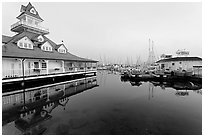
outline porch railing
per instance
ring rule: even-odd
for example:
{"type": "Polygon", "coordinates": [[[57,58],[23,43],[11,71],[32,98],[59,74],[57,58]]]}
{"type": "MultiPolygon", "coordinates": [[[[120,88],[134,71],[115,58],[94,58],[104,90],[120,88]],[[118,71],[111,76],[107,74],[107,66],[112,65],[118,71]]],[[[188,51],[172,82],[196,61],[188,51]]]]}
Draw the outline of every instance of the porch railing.
{"type": "MultiPolygon", "coordinates": [[[[51,74],[64,73],[70,73],[90,71],[96,71],[96,67],[87,67],[85,70],[85,67],[75,68],[76,67],[72,67],[68,68],[59,68],[49,69],[47,70],[46,68],[42,69],[28,69],[24,70],[24,76],[32,76],[47,75],[51,74]]],[[[2,72],[2,76],[3,80],[5,78],[11,78],[22,77],[23,75],[23,74],[22,70],[18,70],[14,69],[16,70],[12,69],[14,70],[3,70],[2,72]]]]}
{"type": "Polygon", "coordinates": [[[49,31],[49,29],[47,28],[45,28],[41,26],[33,24],[31,24],[26,21],[19,21],[17,22],[12,25],[11,24],[11,29],[15,28],[16,27],[21,25],[25,25],[29,27],[31,27],[43,32],[48,33],[49,31]]]}

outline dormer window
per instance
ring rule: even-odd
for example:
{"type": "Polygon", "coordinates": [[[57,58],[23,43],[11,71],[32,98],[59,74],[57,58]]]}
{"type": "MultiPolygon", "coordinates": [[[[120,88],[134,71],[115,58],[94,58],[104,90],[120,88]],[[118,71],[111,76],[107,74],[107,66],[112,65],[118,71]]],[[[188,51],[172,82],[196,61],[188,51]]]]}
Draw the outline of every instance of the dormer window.
{"type": "Polygon", "coordinates": [[[61,53],[66,53],[67,51],[66,47],[62,44],[58,49],[58,52],[61,53]]]}
{"type": "Polygon", "coordinates": [[[36,14],[36,12],[34,8],[33,8],[29,11],[33,14],[36,14]]]}
{"type": "Polygon", "coordinates": [[[66,53],[66,50],[64,49],[59,49],[59,52],[62,53],[66,53]]]}
{"type": "Polygon", "coordinates": [[[27,37],[24,37],[18,41],[17,44],[18,47],[28,49],[33,49],[33,45],[34,45],[31,40],[27,37]]]}
{"type": "Polygon", "coordinates": [[[43,51],[47,51],[52,52],[52,47],[49,42],[45,42],[41,47],[41,48],[43,51]]]}

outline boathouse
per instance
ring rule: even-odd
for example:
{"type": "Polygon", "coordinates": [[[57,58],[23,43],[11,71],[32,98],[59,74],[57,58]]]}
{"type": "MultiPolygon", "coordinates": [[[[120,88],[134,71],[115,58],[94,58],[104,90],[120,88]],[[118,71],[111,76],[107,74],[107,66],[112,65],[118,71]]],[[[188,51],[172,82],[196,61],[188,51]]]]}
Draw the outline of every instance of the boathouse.
{"type": "Polygon", "coordinates": [[[40,25],[43,20],[40,16],[38,12],[32,4],[30,3],[26,6],[22,5],[20,11],[20,15],[16,17],[19,21],[11,25],[11,31],[17,34],[13,36],[7,36],[3,35],[2,38],[2,80],[3,86],[9,83],[9,84],[13,83],[17,81],[28,81],[32,79],[42,79],[46,80],[46,78],[55,77],[75,75],[79,74],[84,76],[92,73],[92,74],[96,75],[96,70],[97,72],[96,65],[97,61],[79,57],[70,53],[65,45],[62,43],[57,44],[48,38],[47,36],[49,33],[49,29],[45,28],[40,25]]]}
{"type": "Polygon", "coordinates": [[[202,75],[202,58],[196,57],[174,57],[170,58],[162,59],[156,62],[157,63],[158,63],[161,69],[166,70],[175,71],[173,70],[178,70],[193,71],[194,73],[195,74],[202,75]]]}

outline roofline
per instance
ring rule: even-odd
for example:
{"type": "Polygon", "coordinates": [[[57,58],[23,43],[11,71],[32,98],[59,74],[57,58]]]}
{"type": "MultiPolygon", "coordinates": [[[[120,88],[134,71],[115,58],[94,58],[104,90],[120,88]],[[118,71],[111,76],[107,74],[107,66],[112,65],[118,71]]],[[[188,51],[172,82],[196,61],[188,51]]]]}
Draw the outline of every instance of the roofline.
{"type": "Polygon", "coordinates": [[[30,17],[38,20],[42,22],[43,21],[44,21],[39,15],[39,18],[37,18],[28,14],[24,12],[25,13],[22,13],[18,16],[15,18],[20,19],[20,17],[24,15],[25,16],[26,15],[30,17]]]}
{"type": "Polygon", "coordinates": [[[174,57],[172,58],[162,59],[156,62],[157,63],[164,62],[177,61],[202,61],[202,58],[198,57],[174,57]]]}
{"type": "Polygon", "coordinates": [[[40,58],[26,57],[22,57],[12,56],[8,56],[2,55],[2,60],[3,58],[3,57],[8,58],[19,58],[24,59],[22,58],[27,59],[35,59],[48,60],[56,60],[69,61],[82,62],[92,62],[96,63],[99,61],[91,60],[72,60],[68,59],[66,60],[58,59],[54,58],[56,59],[52,58],[42,58],[38,57],[40,58]]]}

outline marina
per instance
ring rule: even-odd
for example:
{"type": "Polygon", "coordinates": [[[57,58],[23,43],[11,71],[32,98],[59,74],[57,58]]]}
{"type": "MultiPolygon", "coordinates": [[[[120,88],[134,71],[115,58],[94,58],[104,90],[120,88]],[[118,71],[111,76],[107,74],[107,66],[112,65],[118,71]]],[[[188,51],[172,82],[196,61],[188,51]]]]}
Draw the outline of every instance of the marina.
{"type": "Polygon", "coordinates": [[[201,134],[202,128],[202,112],[202,107],[201,103],[202,99],[202,88],[194,89],[175,89],[176,86],[188,87],[188,83],[174,83],[174,85],[167,83],[144,82],[136,83],[137,82],[124,81],[119,74],[110,73],[109,71],[98,71],[96,77],[66,83],[62,84],[34,90],[29,90],[24,93],[4,94],[2,98],[3,103],[2,110],[2,119],[3,123],[2,134],[65,134],[77,135],[81,134],[86,135],[105,135],[109,134],[116,135],[126,134],[145,135],[157,134],[176,135],[185,134],[189,135],[196,134],[201,134]]]}
{"type": "Polygon", "coordinates": [[[9,3],[5,2],[3,6],[4,18],[2,42],[2,135],[202,135],[202,61],[200,33],[202,26],[198,24],[200,19],[201,4],[197,3],[139,3],[122,3],[89,3],[59,2],[54,3],[47,2],[43,3],[33,2],[9,3]],[[50,29],[44,27],[44,23],[50,27],[50,29]],[[12,22],[15,15],[17,22],[12,22]],[[8,32],[8,23],[10,28],[8,32]]]}

